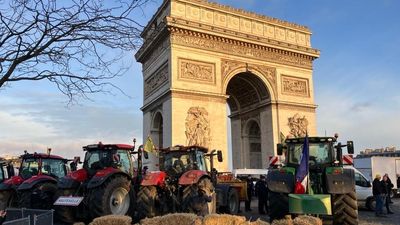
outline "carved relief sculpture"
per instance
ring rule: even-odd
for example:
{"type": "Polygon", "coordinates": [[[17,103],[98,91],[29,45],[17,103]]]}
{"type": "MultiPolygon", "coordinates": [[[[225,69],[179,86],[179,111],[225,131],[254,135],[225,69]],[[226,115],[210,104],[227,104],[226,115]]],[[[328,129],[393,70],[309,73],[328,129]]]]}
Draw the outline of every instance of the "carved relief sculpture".
{"type": "Polygon", "coordinates": [[[192,107],[188,110],[186,120],[185,126],[186,124],[186,130],[185,132],[187,140],[187,144],[190,145],[195,145],[199,146],[208,147],[211,139],[210,132],[210,128],[208,116],[208,113],[205,108],[201,107],[192,107]]]}
{"type": "Polygon", "coordinates": [[[145,80],[144,85],[144,96],[148,96],[168,81],[168,64],[165,64],[163,67],[153,74],[147,79],[145,80]]]}
{"type": "Polygon", "coordinates": [[[190,81],[196,80],[205,82],[210,83],[214,83],[215,81],[214,76],[215,78],[215,68],[214,64],[189,60],[183,59],[179,59],[180,71],[179,78],[181,79],[192,80],[190,81]]]}
{"type": "Polygon", "coordinates": [[[289,117],[288,120],[288,125],[290,129],[289,134],[294,136],[295,137],[304,137],[306,134],[307,133],[308,121],[305,116],[301,117],[297,112],[293,117],[289,117]]]}
{"type": "Polygon", "coordinates": [[[282,93],[285,94],[294,95],[298,96],[309,97],[309,95],[308,80],[306,79],[297,78],[286,76],[282,76],[282,93]]]}

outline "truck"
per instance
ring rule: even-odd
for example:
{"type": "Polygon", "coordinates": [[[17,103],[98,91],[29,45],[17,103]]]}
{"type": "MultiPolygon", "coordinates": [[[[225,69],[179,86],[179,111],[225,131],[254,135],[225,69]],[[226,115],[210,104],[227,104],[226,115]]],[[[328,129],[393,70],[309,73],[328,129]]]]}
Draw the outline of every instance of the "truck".
{"type": "Polygon", "coordinates": [[[382,176],[387,173],[392,182],[394,186],[392,190],[391,197],[400,194],[400,187],[397,186],[396,180],[398,175],[400,175],[400,157],[387,157],[374,156],[370,157],[354,157],[354,167],[361,171],[365,175],[366,175],[369,180],[372,181],[376,174],[380,174],[382,176]]]}
{"type": "Polygon", "coordinates": [[[343,159],[342,148],[347,147],[348,153],[353,155],[354,151],[353,142],[349,140],[345,146],[337,142],[337,136],[333,137],[307,137],[289,138],[282,144],[277,144],[277,151],[278,155],[282,155],[285,150],[285,159],[284,166],[276,168],[272,168],[268,173],[267,178],[267,183],[269,190],[269,212],[270,220],[280,219],[289,214],[293,215],[304,214],[319,215],[325,223],[354,225],[358,224],[358,209],[356,192],[355,187],[355,174],[353,169],[343,167],[343,159]],[[305,178],[301,180],[295,178],[298,171],[304,169],[305,178]],[[308,153],[308,159],[301,163],[306,155],[302,152],[308,153]],[[307,181],[305,187],[300,183],[307,181]]]}

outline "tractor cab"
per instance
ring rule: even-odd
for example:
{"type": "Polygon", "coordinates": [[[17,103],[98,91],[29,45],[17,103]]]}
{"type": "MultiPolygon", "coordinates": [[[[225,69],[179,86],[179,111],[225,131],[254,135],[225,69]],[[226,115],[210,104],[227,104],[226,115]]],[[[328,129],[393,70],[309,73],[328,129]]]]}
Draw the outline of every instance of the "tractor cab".
{"type": "Polygon", "coordinates": [[[207,172],[208,168],[205,160],[205,156],[208,150],[209,149],[201,147],[195,146],[190,146],[186,147],[182,146],[175,146],[170,148],[162,149],[160,152],[159,158],[160,158],[160,171],[166,171],[168,175],[173,176],[180,177],[184,173],[191,170],[199,170],[207,172]]]}
{"type": "Polygon", "coordinates": [[[132,160],[130,155],[132,150],[133,150],[133,146],[124,144],[108,144],[104,145],[100,142],[99,144],[90,145],[83,147],[83,150],[86,151],[83,167],[88,173],[90,177],[95,175],[97,172],[106,168],[113,168],[118,169],[128,174],[133,175],[133,167],[132,160]]]}
{"type": "Polygon", "coordinates": [[[22,160],[20,168],[19,173],[23,180],[26,180],[34,176],[46,175],[57,179],[66,175],[67,173],[67,169],[66,164],[68,160],[58,156],[54,155],[40,153],[36,153],[30,154],[27,153],[21,156],[22,160]]]}

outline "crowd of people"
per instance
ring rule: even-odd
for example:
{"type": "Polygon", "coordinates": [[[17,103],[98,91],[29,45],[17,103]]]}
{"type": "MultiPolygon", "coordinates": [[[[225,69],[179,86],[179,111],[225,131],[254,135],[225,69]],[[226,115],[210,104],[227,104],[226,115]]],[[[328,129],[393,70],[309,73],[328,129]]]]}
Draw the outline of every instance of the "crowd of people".
{"type": "MultiPolygon", "coordinates": [[[[375,212],[376,216],[381,217],[386,217],[386,216],[383,211],[384,211],[384,205],[386,208],[386,213],[389,214],[393,214],[393,212],[390,208],[390,204],[394,202],[391,201],[390,193],[391,193],[394,186],[389,177],[388,174],[384,174],[382,178],[380,174],[377,174],[374,180],[372,185],[373,187],[373,195],[375,199],[376,203],[375,212]]],[[[398,187],[400,182],[400,177],[398,177],[397,182],[398,187]]]]}

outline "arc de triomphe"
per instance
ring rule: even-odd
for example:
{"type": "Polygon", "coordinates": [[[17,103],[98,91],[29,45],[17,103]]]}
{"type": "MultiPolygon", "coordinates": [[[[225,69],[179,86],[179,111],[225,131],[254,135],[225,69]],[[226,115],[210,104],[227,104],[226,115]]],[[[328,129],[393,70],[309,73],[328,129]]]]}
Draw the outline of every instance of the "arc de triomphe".
{"type": "Polygon", "coordinates": [[[311,32],[307,27],[202,0],[165,0],[142,33],[144,44],[136,55],[137,60],[143,64],[144,91],[143,120],[143,137],[151,136],[156,146],[161,147],[176,145],[201,145],[213,149],[221,149],[224,154],[224,162],[217,165],[218,171],[227,171],[230,157],[233,162],[233,168],[266,168],[268,157],[276,153],[276,143],[280,142],[281,136],[291,134],[297,136],[304,135],[306,129],[311,135],[316,133],[315,110],[312,73],[313,60],[319,57],[319,51],[312,48],[310,42],[311,32]],[[231,140],[228,140],[227,118],[231,119],[231,140]],[[228,141],[231,141],[233,155],[229,155],[228,141]]]}

